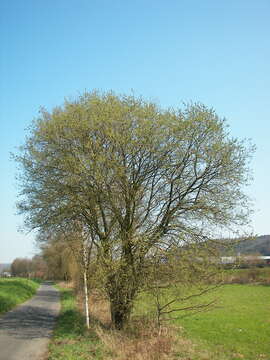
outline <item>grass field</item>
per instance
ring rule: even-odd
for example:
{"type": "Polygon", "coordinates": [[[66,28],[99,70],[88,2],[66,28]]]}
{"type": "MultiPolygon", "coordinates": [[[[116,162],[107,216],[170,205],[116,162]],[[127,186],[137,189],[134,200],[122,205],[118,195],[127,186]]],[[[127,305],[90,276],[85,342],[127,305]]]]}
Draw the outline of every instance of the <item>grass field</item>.
{"type": "Polygon", "coordinates": [[[183,326],[187,335],[193,339],[203,341],[205,345],[221,354],[225,354],[230,359],[242,359],[249,360],[270,359],[270,286],[245,285],[227,285],[218,290],[217,295],[218,299],[217,308],[209,312],[201,313],[191,317],[176,320],[177,324],[183,326]]]}
{"type": "Polygon", "coordinates": [[[0,313],[6,312],[11,309],[15,306],[25,301],[33,296],[39,286],[39,282],[21,278],[14,278],[8,279],[4,278],[0,278],[0,313]]]}
{"type": "MultiPolygon", "coordinates": [[[[49,360],[108,360],[113,359],[128,360],[158,360],[162,359],[175,360],[270,360],[270,287],[259,285],[239,285],[234,284],[224,286],[213,293],[204,297],[205,302],[213,297],[218,299],[216,307],[210,311],[191,316],[181,317],[170,321],[171,326],[164,325],[165,335],[159,336],[155,328],[147,328],[147,323],[138,322],[138,317],[148,310],[150,301],[149,297],[143,296],[137,301],[131,331],[127,329],[121,332],[102,327],[91,320],[91,327],[89,331],[85,329],[83,317],[77,308],[74,295],[70,289],[61,289],[62,308],[60,317],[50,347],[49,360]]],[[[92,302],[92,310],[96,306],[101,318],[107,310],[107,306],[96,305],[92,302]]]]}
{"type": "MultiPolygon", "coordinates": [[[[205,348],[216,355],[213,359],[226,359],[235,360],[239,359],[252,360],[270,360],[270,287],[261,285],[250,285],[229,284],[220,288],[213,293],[201,297],[200,301],[208,302],[212,299],[217,298],[215,306],[212,310],[205,312],[201,312],[195,315],[187,316],[188,312],[184,314],[178,313],[178,318],[169,322],[180,327],[180,334],[205,348]]],[[[142,296],[137,305],[137,314],[150,308],[151,299],[147,297],[142,296]]]]}

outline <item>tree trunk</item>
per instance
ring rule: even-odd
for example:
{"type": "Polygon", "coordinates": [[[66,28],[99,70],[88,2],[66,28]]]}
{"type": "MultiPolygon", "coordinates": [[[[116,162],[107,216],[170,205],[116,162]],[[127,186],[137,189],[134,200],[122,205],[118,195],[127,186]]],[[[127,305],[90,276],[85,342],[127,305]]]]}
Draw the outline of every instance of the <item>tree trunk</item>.
{"type": "Polygon", "coordinates": [[[110,276],[110,283],[108,295],[110,300],[111,320],[114,327],[119,330],[123,329],[128,322],[129,321],[133,305],[133,302],[137,292],[138,286],[134,284],[134,283],[130,278],[124,277],[124,280],[118,273],[117,279],[116,281],[115,276],[110,276]]]}
{"type": "Polygon", "coordinates": [[[138,279],[137,277],[139,269],[135,270],[135,262],[132,254],[132,250],[131,241],[127,241],[129,240],[125,238],[121,241],[123,241],[124,245],[123,247],[122,262],[119,268],[116,272],[109,274],[107,281],[107,288],[110,301],[111,314],[111,318],[113,326],[118,330],[122,330],[129,321],[133,306],[133,302],[137,293],[139,285],[138,279]]]}
{"type": "Polygon", "coordinates": [[[118,330],[122,330],[128,322],[130,318],[132,307],[132,303],[131,301],[127,302],[118,302],[112,301],[110,305],[111,313],[111,318],[113,326],[118,330]]]}

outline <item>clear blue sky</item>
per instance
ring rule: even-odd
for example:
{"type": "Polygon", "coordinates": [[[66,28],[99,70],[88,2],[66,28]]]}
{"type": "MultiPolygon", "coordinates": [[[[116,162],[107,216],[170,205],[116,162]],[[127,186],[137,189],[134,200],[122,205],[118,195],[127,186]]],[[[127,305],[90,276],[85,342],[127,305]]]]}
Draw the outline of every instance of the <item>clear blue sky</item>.
{"type": "Polygon", "coordinates": [[[0,26],[1,48],[0,71],[0,155],[0,187],[1,191],[0,212],[0,263],[9,262],[19,256],[32,256],[34,252],[33,234],[27,235],[16,232],[23,219],[14,215],[17,190],[15,184],[15,166],[9,159],[9,153],[25,140],[25,129],[37,114],[40,105],[50,109],[54,106],[62,104],[64,97],[75,96],[80,92],[96,88],[104,90],[112,89],[118,92],[128,92],[132,89],[139,95],[156,100],[163,106],[180,106],[182,101],[200,101],[215,108],[218,114],[227,118],[231,126],[232,134],[241,138],[252,138],[258,149],[252,165],[254,170],[254,182],[248,191],[255,200],[256,213],[253,217],[254,231],[259,234],[270,234],[269,203],[270,168],[269,164],[270,152],[270,41],[270,0],[228,0],[224,1],[208,0],[113,0],[12,0],[2,0],[0,6],[0,26]]]}

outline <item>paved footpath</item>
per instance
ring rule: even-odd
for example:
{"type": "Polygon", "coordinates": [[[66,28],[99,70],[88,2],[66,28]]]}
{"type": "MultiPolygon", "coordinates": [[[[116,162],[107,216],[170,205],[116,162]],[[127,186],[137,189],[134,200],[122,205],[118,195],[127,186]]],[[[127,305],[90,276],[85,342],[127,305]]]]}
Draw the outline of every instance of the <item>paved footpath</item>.
{"type": "Polygon", "coordinates": [[[49,341],[58,314],[60,309],[59,292],[49,283],[42,284],[33,298],[23,304],[18,306],[14,309],[0,316],[0,360],[37,360],[44,359],[49,341]]]}

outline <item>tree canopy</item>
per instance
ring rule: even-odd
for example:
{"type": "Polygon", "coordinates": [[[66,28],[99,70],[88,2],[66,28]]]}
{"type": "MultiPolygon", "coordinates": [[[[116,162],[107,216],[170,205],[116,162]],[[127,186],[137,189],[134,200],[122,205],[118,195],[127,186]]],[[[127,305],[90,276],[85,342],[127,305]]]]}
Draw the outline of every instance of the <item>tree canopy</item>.
{"type": "Polygon", "coordinates": [[[182,109],[162,109],[157,104],[132,96],[119,96],[111,92],[102,94],[93,91],[66,103],[50,112],[42,110],[39,118],[33,121],[29,134],[16,159],[21,166],[21,199],[18,205],[19,210],[26,215],[26,226],[31,229],[60,228],[77,220],[88,228],[93,242],[98,250],[99,260],[106,274],[106,287],[111,303],[113,322],[120,328],[129,315],[133,300],[144,279],[145,260],[154,248],[168,249],[172,247],[204,242],[215,237],[218,230],[244,225],[248,222],[249,202],[242,189],[249,179],[249,160],[254,148],[248,142],[231,137],[227,123],[217,115],[215,111],[201,104],[188,104],[182,109]]]}

